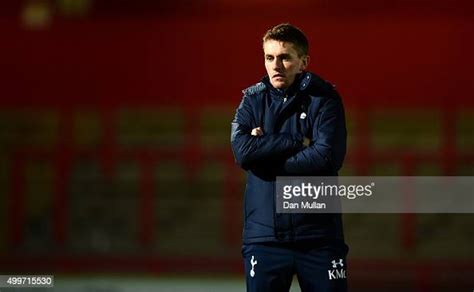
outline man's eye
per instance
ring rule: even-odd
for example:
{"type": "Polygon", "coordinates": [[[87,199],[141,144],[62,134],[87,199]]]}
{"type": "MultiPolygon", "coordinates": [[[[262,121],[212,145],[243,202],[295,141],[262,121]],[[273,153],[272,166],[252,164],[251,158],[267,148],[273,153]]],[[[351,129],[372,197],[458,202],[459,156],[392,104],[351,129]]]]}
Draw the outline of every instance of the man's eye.
{"type": "Polygon", "coordinates": [[[266,56],[265,59],[268,61],[272,61],[273,59],[274,58],[270,56],[266,56]]]}

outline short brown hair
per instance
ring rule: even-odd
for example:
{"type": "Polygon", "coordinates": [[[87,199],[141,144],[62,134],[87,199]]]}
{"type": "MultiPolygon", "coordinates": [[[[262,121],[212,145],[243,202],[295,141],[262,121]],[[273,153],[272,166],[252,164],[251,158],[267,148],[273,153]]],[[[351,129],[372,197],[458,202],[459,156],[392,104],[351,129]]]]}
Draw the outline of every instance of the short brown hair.
{"type": "Polygon", "coordinates": [[[263,43],[269,40],[273,40],[292,43],[297,51],[299,56],[308,55],[309,46],[308,41],[306,37],[302,31],[296,27],[288,23],[281,23],[268,30],[265,34],[263,38],[263,43]]]}

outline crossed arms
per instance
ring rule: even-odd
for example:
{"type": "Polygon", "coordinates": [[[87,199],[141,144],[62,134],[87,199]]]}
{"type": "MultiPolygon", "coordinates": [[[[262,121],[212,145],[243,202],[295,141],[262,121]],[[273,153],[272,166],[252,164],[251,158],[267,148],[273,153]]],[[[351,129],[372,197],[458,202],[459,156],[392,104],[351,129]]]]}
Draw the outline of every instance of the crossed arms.
{"type": "Polygon", "coordinates": [[[312,128],[313,139],[312,142],[301,134],[284,133],[268,134],[264,133],[260,126],[255,123],[252,108],[249,102],[249,97],[244,96],[243,100],[237,110],[234,120],[232,121],[231,140],[231,144],[235,159],[238,165],[247,170],[255,167],[261,167],[271,161],[282,161],[280,166],[287,175],[302,175],[316,172],[328,169],[334,167],[332,162],[332,150],[336,141],[337,129],[340,122],[340,115],[343,114],[342,105],[338,99],[333,98],[327,99],[321,107],[319,113],[319,121],[312,128]]]}

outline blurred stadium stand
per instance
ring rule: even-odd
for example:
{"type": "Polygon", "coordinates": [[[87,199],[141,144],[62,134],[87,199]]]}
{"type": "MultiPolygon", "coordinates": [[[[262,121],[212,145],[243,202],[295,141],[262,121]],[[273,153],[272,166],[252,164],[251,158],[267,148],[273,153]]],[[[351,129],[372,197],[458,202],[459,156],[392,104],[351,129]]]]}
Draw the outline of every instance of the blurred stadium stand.
{"type": "MultiPolygon", "coordinates": [[[[345,101],[349,131],[349,151],[342,175],[474,175],[474,40],[474,3],[466,0],[405,0],[235,1],[213,0],[187,1],[26,0],[1,2],[0,7],[0,192],[0,274],[22,273],[87,274],[104,273],[194,276],[202,274],[242,276],[240,252],[241,212],[244,173],[234,165],[229,143],[230,122],[241,97],[240,91],[258,80],[264,73],[261,51],[261,35],[272,25],[286,20],[300,26],[310,38],[311,70],[336,83],[345,101]]],[[[344,218],[347,241],[350,245],[351,291],[459,291],[474,288],[474,216],[470,214],[345,214],[344,218]]]]}

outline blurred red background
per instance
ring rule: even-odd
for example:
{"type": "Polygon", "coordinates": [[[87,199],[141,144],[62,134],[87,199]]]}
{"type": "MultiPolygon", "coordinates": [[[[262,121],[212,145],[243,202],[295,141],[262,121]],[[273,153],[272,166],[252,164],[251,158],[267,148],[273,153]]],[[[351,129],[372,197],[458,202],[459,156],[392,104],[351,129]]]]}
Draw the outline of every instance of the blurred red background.
{"type": "MultiPolygon", "coordinates": [[[[365,175],[472,175],[474,167],[473,139],[474,109],[473,54],[474,2],[465,0],[406,0],[234,1],[215,0],[187,1],[6,1],[0,4],[0,117],[3,124],[0,130],[1,185],[4,222],[1,228],[1,271],[76,271],[179,273],[219,271],[241,273],[239,252],[242,173],[234,164],[228,143],[228,132],[233,110],[239,103],[243,89],[258,81],[264,73],[260,38],[267,29],[281,22],[289,22],[304,30],[310,41],[310,70],[335,83],[343,98],[348,115],[350,145],[344,174],[365,175]],[[124,247],[79,248],[72,243],[76,237],[94,237],[88,231],[94,224],[93,216],[80,235],[75,234],[74,212],[90,212],[73,206],[75,192],[81,202],[91,200],[73,179],[77,172],[82,178],[91,171],[77,166],[87,160],[97,164],[97,182],[114,188],[91,185],[92,193],[108,197],[89,214],[123,205],[108,205],[121,190],[120,184],[129,181],[127,169],[133,169],[133,190],[129,191],[122,217],[133,216],[124,220],[130,244],[124,247]],[[202,195],[192,187],[199,185],[216,194],[209,201],[218,201],[219,206],[209,211],[216,217],[201,220],[188,218],[198,230],[208,220],[218,223],[214,233],[195,234],[212,240],[219,251],[184,249],[168,252],[159,242],[170,233],[179,234],[169,245],[190,240],[177,222],[171,229],[164,227],[179,212],[193,212],[177,207],[167,214],[157,201],[176,202],[164,195],[185,184],[191,185],[182,192],[193,198],[202,195]],[[173,161],[179,179],[161,176],[170,172],[162,161],[173,161]],[[210,162],[218,166],[201,180],[210,162]],[[35,210],[35,200],[44,200],[44,207],[35,210]]],[[[386,240],[396,244],[390,252],[381,251],[373,258],[364,253],[363,245],[385,245],[384,241],[358,242],[348,223],[349,245],[354,238],[354,286],[369,289],[371,285],[360,269],[405,272],[412,278],[405,286],[420,291],[433,291],[451,281],[468,286],[468,276],[459,281],[455,272],[446,276],[445,284],[439,284],[438,270],[463,270],[470,277],[474,274],[472,236],[457,229],[460,222],[472,222],[472,216],[435,217],[424,226],[413,213],[387,218],[395,231],[386,240]],[[438,259],[439,246],[423,254],[424,237],[441,222],[456,222],[443,228],[451,231],[451,241],[442,243],[451,251],[462,241],[464,253],[454,256],[447,250],[438,259]]],[[[374,238],[385,234],[384,226],[371,225],[361,220],[358,228],[372,228],[374,238]]],[[[384,279],[386,283],[404,283],[403,276],[384,279]]],[[[104,237],[121,223],[104,225],[104,237]]],[[[110,237],[100,242],[114,242],[110,237]]]]}

